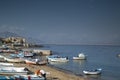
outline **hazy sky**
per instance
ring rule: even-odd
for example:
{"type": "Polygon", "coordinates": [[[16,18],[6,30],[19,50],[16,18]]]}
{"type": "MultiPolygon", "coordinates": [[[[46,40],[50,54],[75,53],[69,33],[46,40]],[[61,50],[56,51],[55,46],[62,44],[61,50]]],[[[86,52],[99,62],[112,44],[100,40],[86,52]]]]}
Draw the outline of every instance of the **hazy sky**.
{"type": "Polygon", "coordinates": [[[32,37],[36,39],[38,39],[44,42],[44,43],[59,44],[111,44],[120,45],[120,0],[0,0],[0,32],[3,31],[9,31],[18,33],[22,35],[32,37]]]}

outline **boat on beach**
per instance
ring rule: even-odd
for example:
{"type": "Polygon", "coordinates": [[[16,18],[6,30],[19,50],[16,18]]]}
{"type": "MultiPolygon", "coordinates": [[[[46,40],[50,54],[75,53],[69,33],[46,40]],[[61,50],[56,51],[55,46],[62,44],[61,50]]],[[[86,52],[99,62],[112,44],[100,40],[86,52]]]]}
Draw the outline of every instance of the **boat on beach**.
{"type": "Polygon", "coordinates": [[[25,59],[25,63],[28,64],[33,64],[40,65],[44,65],[48,63],[47,60],[34,59],[30,58],[29,59],[25,59]]]}
{"type": "Polygon", "coordinates": [[[97,75],[101,73],[102,69],[100,67],[99,69],[91,70],[84,70],[83,73],[87,75],[97,75]]]}
{"type": "Polygon", "coordinates": [[[13,63],[6,63],[0,62],[0,67],[6,66],[10,66],[8,67],[13,66],[14,66],[13,63]]]}
{"type": "Polygon", "coordinates": [[[4,60],[8,62],[23,62],[25,61],[21,58],[15,57],[4,57],[4,60]]]}
{"type": "Polygon", "coordinates": [[[25,67],[0,67],[0,74],[3,75],[10,75],[21,74],[24,75],[22,74],[27,75],[29,71],[26,67],[25,67]]]}
{"type": "Polygon", "coordinates": [[[56,55],[49,55],[51,56],[47,56],[48,61],[57,62],[68,62],[69,61],[67,57],[63,57],[56,55]]]}
{"type": "Polygon", "coordinates": [[[28,74],[30,75],[14,75],[14,78],[21,80],[45,80],[45,78],[44,77],[33,74],[28,74]]]}
{"type": "Polygon", "coordinates": [[[74,57],[73,56],[73,60],[85,60],[86,59],[86,55],[82,53],[79,53],[78,56],[74,57]]]}

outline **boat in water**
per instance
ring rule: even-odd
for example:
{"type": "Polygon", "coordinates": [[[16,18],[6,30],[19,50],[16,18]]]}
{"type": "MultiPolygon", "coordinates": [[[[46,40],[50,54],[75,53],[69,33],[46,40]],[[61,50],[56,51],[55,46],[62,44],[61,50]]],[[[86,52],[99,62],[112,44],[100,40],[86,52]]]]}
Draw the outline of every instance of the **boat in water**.
{"type": "Polygon", "coordinates": [[[55,62],[68,62],[69,61],[67,57],[63,57],[56,55],[49,55],[51,56],[47,56],[48,61],[55,62]]]}
{"type": "Polygon", "coordinates": [[[78,56],[74,57],[73,56],[73,60],[85,60],[86,59],[86,55],[82,53],[79,53],[78,56]]]}
{"type": "Polygon", "coordinates": [[[87,75],[96,75],[101,74],[102,69],[100,67],[99,69],[91,70],[84,70],[83,73],[87,75]]]}

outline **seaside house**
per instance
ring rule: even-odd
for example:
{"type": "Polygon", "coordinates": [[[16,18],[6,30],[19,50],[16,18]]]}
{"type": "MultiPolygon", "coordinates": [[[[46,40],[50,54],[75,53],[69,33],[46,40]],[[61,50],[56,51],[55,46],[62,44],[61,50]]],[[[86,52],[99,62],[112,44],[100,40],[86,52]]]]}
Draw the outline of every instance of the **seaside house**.
{"type": "Polygon", "coordinates": [[[2,38],[1,41],[3,44],[6,44],[12,47],[28,47],[29,46],[28,43],[27,43],[25,38],[21,37],[9,37],[5,38],[2,38]]]}

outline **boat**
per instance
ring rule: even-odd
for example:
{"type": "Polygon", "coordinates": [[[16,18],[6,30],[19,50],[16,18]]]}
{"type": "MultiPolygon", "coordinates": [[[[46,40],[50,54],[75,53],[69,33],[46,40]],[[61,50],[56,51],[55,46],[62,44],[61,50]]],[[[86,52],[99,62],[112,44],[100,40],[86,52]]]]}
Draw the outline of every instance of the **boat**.
{"type": "Polygon", "coordinates": [[[19,74],[26,75],[30,72],[29,71],[26,67],[0,67],[0,74],[3,75],[12,75],[19,74]]]}
{"type": "Polygon", "coordinates": [[[100,67],[99,69],[91,70],[84,70],[83,73],[89,75],[96,75],[101,73],[102,69],[100,67]]]}
{"type": "Polygon", "coordinates": [[[49,62],[46,60],[42,60],[36,63],[39,65],[45,65],[49,62]]]}
{"type": "Polygon", "coordinates": [[[48,61],[57,62],[68,62],[69,61],[67,57],[63,57],[56,55],[49,55],[51,56],[47,56],[48,61]]]}
{"type": "Polygon", "coordinates": [[[4,60],[8,62],[23,62],[25,61],[21,58],[15,57],[4,57],[4,60]]]}
{"type": "Polygon", "coordinates": [[[13,63],[6,63],[0,62],[0,67],[6,66],[10,66],[8,67],[13,66],[14,66],[13,63]]]}
{"type": "Polygon", "coordinates": [[[82,53],[79,53],[78,56],[74,57],[73,56],[73,60],[85,60],[86,59],[86,55],[82,53]]]}
{"type": "Polygon", "coordinates": [[[116,57],[120,57],[120,53],[116,55],[118,56],[116,57]]]}
{"type": "Polygon", "coordinates": [[[28,64],[37,64],[37,62],[33,59],[25,59],[25,63],[28,64]]]}
{"type": "Polygon", "coordinates": [[[45,80],[45,78],[44,77],[33,74],[28,74],[30,75],[15,75],[14,74],[15,80],[45,80]]]}
{"type": "Polygon", "coordinates": [[[31,52],[26,51],[24,51],[24,57],[32,57],[36,54],[31,52]]]}
{"type": "Polygon", "coordinates": [[[26,60],[25,58],[25,63],[28,64],[33,64],[44,65],[48,63],[47,60],[43,60],[37,59],[27,58],[26,60]]]}
{"type": "Polygon", "coordinates": [[[0,75],[0,80],[15,80],[13,76],[12,76],[0,75]]]}

